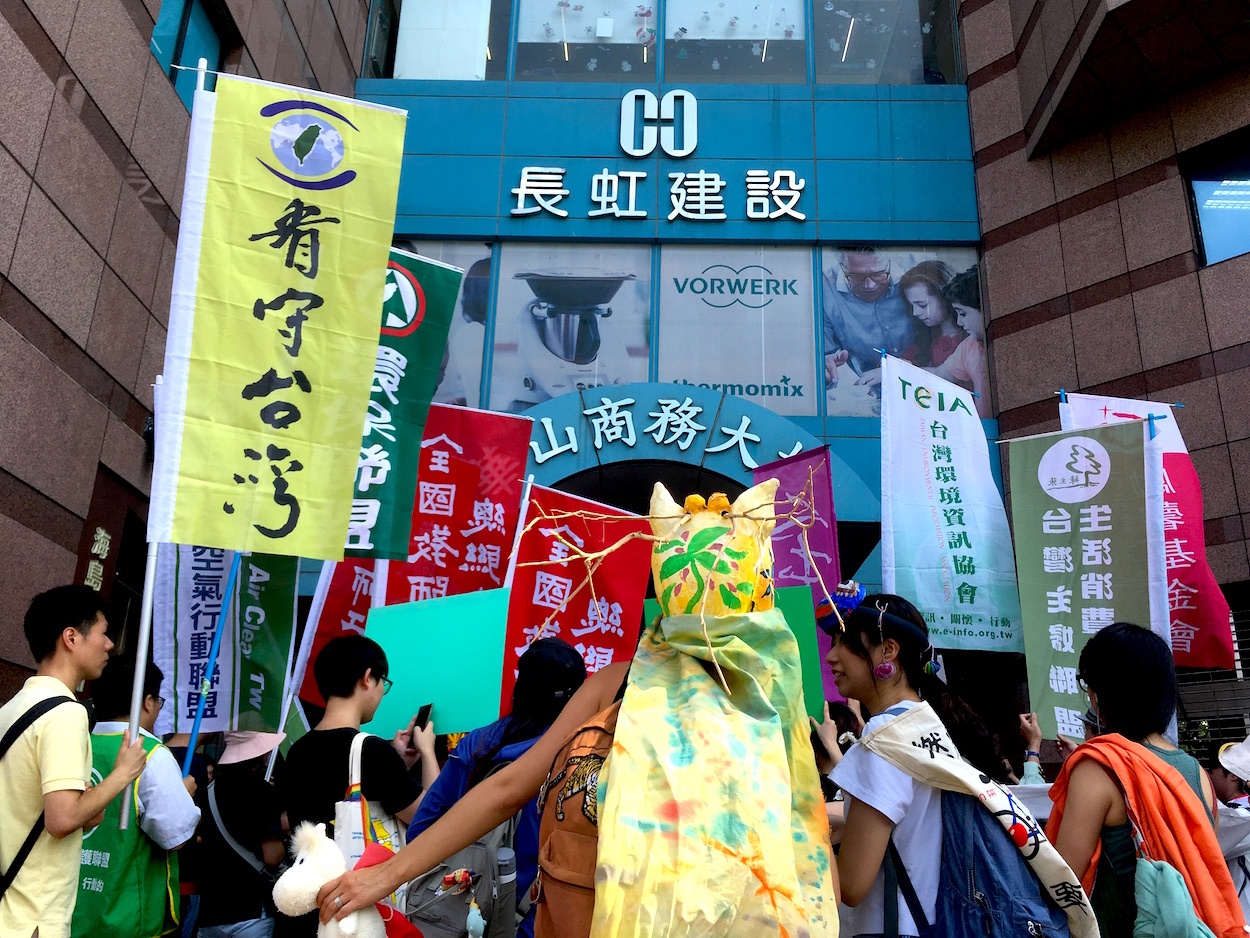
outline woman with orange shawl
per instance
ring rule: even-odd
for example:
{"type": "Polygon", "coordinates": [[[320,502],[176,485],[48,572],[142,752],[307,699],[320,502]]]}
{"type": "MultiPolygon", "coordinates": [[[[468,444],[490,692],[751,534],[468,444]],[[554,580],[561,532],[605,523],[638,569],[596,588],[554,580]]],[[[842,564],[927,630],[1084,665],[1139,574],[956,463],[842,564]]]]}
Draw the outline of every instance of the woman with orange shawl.
{"type": "Polygon", "coordinates": [[[1198,917],[1220,938],[1246,934],[1245,923],[1213,829],[1214,791],[1196,760],[1163,738],[1176,709],[1177,687],[1171,651],[1162,638],[1139,626],[1118,622],[1098,632],[1081,651],[1079,677],[1090,698],[1101,735],[1083,744],[1068,758],[1050,793],[1055,803],[1046,832],[1070,867],[1082,878],[1104,938],[1131,938],[1138,915],[1135,887],[1138,849],[1133,833],[1139,835],[1141,856],[1169,863],[1182,875],[1198,917]]]}

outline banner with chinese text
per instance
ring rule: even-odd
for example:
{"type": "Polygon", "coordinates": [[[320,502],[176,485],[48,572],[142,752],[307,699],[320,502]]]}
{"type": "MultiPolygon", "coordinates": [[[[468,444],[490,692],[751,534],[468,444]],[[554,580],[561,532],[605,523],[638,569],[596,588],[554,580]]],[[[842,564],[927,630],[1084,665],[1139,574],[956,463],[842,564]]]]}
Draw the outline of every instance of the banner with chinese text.
{"type": "Polygon", "coordinates": [[[986,437],[971,392],[899,358],[887,356],[882,363],[882,581],[884,590],[911,599],[926,617],[932,643],[938,648],[1018,652],[1024,650],[1011,536],[1001,496],[993,478],[986,437]]]}
{"type": "Polygon", "coordinates": [[[438,377],[463,273],[460,269],[392,247],[387,271],[380,337],[359,458],[345,553],[349,556],[368,556],[402,560],[407,557],[423,430],[438,377]]]}
{"type": "MultiPolygon", "coordinates": [[[[780,482],[776,496],[777,523],[771,539],[774,562],[774,583],[777,588],[809,586],[814,603],[824,599],[826,590],[832,594],[841,578],[829,452],[826,446],[771,463],[753,470],[754,485],[775,477],[780,482]]],[[[845,699],[837,690],[829,668],[820,668],[824,698],[833,702],[845,699]]],[[[822,661],[831,648],[832,640],[825,632],[812,626],[822,661]]]]}
{"type": "Polygon", "coordinates": [[[406,561],[389,561],[384,604],[388,605],[495,588],[502,586],[518,523],[526,460],[533,421],[529,418],[434,403],[430,408],[421,445],[416,499],[411,514],[411,534],[406,561]]]}
{"type": "Polygon", "coordinates": [[[159,552],[154,600],[153,659],[164,675],[161,694],[167,701],[158,718],[157,733],[189,732],[195,717],[213,638],[218,626],[223,629],[218,658],[210,682],[202,731],[244,730],[275,731],[282,725],[295,635],[298,558],[256,554],[243,557],[228,616],[222,617],[223,592],[234,552],[188,545],[163,545],[159,552]]]}
{"type": "Polygon", "coordinates": [[[1009,463],[1017,564],[1031,709],[1038,713],[1043,737],[1084,739],[1082,716],[1089,704],[1077,683],[1079,655],[1091,635],[1116,621],[1150,623],[1144,423],[1133,422],[1010,440],[1009,463]]]}
{"type": "Polygon", "coordinates": [[[222,75],[215,93],[196,91],[161,395],[158,399],[149,540],[330,559],[342,557],[378,339],[378,319],[393,227],[406,116],[402,111],[301,89],[222,75]]]}
{"type": "Polygon", "coordinates": [[[318,690],[310,667],[326,644],[335,637],[351,634],[364,635],[369,609],[382,605],[385,594],[385,562],[367,558],[347,558],[339,563],[329,562],[323,566],[308,614],[292,683],[300,699],[322,707],[326,703],[318,690]]]}
{"type": "Polygon", "coordinates": [[[525,512],[510,596],[501,703],[502,712],[509,711],[518,659],[532,641],[544,637],[562,637],[584,657],[590,674],[614,662],[631,659],[637,644],[653,546],[647,537],[629,537],[634,533],[650,535],[649,522],[645,518],[572,495],[534,485],[525,512]],[[577,552],[591,554],[619,545],[603,558],[588,565],[577,552]]]}
{"type": "Polygon", "coordinates": [[[1161,576],[1153,578],[1152,605],[1157,623],[1164,602],[1156,597],[1159,585],[1166,591],[1167,627],[1176,663],[1184,667],[1233,668],[1234,658],[1229,606],[1208,563],[1205,551],[1203,499],[1200,482],[1170,404],[1081,394],[1067,394],[1067,401],[1059,406],[1063,429],[1076,429],[1153,417],[1155,435],[1147,447],[1162,453],[1162,474],[1146,480],[1162,504],[1161,549],[1152,551],[1151,560],[1164,566],[1161,576]]]}

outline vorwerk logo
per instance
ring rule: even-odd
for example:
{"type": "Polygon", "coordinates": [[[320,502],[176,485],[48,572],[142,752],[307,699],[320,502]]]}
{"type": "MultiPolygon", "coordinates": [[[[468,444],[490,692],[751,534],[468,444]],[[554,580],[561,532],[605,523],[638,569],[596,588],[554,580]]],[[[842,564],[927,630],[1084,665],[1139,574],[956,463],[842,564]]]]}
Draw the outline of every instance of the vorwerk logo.
{"type": "Polygon", "coordinates": [[[758,309],[767,306],[778,296],[798,296],[796,279],[784,279],[775,277],[769,269],[760,265],[748,265],[740,269],[718,264],[706,268],[699,277],[687,278],[672,278],[678,294],[692,293],[700,297],[706,305],[716,308],[727,308],[736,304],[758,309]]]}

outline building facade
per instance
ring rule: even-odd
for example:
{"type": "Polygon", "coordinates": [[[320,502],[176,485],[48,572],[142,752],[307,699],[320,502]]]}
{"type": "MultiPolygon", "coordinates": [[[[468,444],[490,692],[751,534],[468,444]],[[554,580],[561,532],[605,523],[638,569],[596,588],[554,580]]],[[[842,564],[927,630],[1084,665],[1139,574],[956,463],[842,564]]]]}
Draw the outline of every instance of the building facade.
{"type": "MultiPolygon", "coordinates": [[[[436,399],[534,416],[531,470],[540,482],[640,511],[656,478],[678,492],[747,486],[751,468],[817,442],[830,445],[844,574],[880,583],[880,407],[875,370],[882,348],[974,389],[990,440],[1056,429],[1059,388],[1174,401],[1205,489],[1208,555],[1236,610],[1250,608],[1246,528],[1250,525],[1250,321],[1240,303],[1250,236],[1238,210],[1240,132],[1249,125],[1244,4],[1028,0],[604,0],[592,5],[553,0],[19,0],[0,7],[0,102],[0,195],[13,205],[0,222],[0,292],[6,432],[0,450],[0,544],[11,573],[0,595],[1,656],[14,676],[27,666],[19,619],[30,594],[60,581],[98,582],[121,610],[135,607],[142,571],[150,385],[161,364],[187,123],[185,66],[203,55],[228,70],[406,108],[409,116],[395,243],[467,269],[436,399]]],[[[1202,715],[1231,714],[1230,734],[1246,732],[1236,676],[1195,676],[1186,696],[1202,715]]],[[[971,658],[954,666],[995,672],[994,691],[1014,694],[1023,665],[971,658]]]]}

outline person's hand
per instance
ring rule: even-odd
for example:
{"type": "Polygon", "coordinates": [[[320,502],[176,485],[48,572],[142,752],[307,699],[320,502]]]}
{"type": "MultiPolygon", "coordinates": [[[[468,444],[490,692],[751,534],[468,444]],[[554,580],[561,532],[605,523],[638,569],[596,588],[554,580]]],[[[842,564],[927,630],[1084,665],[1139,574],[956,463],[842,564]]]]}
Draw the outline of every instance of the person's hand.
{"type": "Polygon", "coordinates": [[[414,714],[407,726],[396,733],[392,741],[393,747],[410,770],[417,761],[420,755],[415,742],[415,734],[421,732],[416,729],[417,716],[414,714]]]}
{"type": "Polygon", "coordinates": [[[837,386],[838,382],[838,367],[849,360],[849,354],[846,350],[842,350],[825,356],[825,370],[826,386],[831,388],[837,386]]]}
{"type": "Polygon", "coordinates": [[[432,717],[423,728],[413,728],[413,741],[420,758],[432,761],[436,760],[435,745],[436,734],[432,717]]]}
{"type": "Polygon", "coordinates": [[[838,739],[839,731],[837,725],[830,715],[828,703],[826,700],[823,710],[823,722],[818,722],[813,718],[809,717],[811,724],[822,744],[828,753],[835,767],[841,759],[843,754],[838,739]]]}
{"type": "Polygon", "coordinates": [[[1060,754],[1061,761],[1065,760],[1078,748],[1081,743],[1059,735],[1057,742],[1060,754]]]}
{"type": "Polygon", "coordinates": [[[876,368],[865,371],[854,383],[857,386],[867,385],[871,387],[880,385],[882,380],[880,368],[876,368]]]}
{"type": "Polygon", "coordinates": [[[193,797],[196,793],[197,789],[197,784],[195,780],[192,776],[188,776],[181,779],[188,794],[193,797]]]}
{"type": "Polygon", "coordinates": [[[393,866],[394,860],[389,860],[377,865],[348,872],[322,886],[317,896],[321,924],[327,924],[334,919],[341,919],[352,912],[371,906],[388,896],[398,884],[389,882],[387,868],[393,866]]]}
{"type": "Polygon", "coordinates": [[[1040,752],[1042,734],[1037,714],[1032,712],[1019,715],[1020,732],[1026,743],[1026,749],[1036,752],[1040,752]]]}
{"type": "Polygon", "coordinates": [[[113,772],[119,774],[129,784],[139,777],[146,765],[146,756],[141,739],[131,743],[128,729],[124,731],[122,746],[115,759],[113,772]]]}

